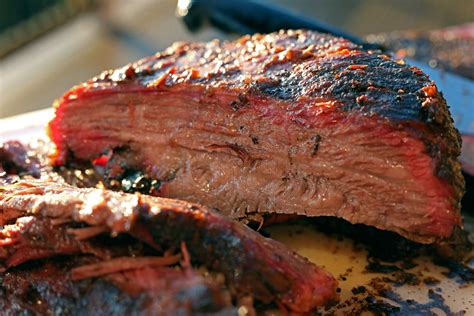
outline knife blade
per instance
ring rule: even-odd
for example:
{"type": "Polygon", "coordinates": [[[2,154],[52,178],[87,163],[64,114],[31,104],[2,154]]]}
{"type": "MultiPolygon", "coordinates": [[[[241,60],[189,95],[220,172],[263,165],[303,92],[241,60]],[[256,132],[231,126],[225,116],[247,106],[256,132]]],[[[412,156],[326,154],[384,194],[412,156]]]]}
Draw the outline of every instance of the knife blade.
{"type": "Polygon", "coordinates": [[[404,58],[407,64],[420,68],[427,75],[435,82],[437,87],[442,93],[447,102],[456,127],[462,135],[470,135],[474,136],[474,86],[473,88],[474,82],[471,80],[442,69],[437,68],[433,68],[422,62],[409,58],[404,58]]]}
{"type": "MultiPolygon", "coordinates": [[[[323,23],[309,17],[295,13],[285,7],[260,1],[245,0],[235,1],[205,0],[179,0],[177,8],[177,13],[191,31],[196,31],[207,22],[221,30],[227,32],[243,34],[256,33],[267,33],[284,29],[309,29],[345,38],[367,49],[387,51],[384,47],[376,44],[369,43],[354,35],[340,30],[331,25],[323,23]]],[[[434,81],[448,103],[456,127],[463,136],[474,136],[474,81],[438,68],[433,68],[422,62],[413,59],[405,58],[407,64],[418,67],[434,81]]]]}

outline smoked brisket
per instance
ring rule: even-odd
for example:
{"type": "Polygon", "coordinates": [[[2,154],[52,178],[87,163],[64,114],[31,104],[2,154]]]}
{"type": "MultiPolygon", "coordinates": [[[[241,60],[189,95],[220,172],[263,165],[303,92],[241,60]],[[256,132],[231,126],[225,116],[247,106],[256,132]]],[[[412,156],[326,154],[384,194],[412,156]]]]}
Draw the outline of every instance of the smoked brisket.
{"type": "MultiPolygon", "coordinates": [[[[0,180],[0,224],[3,228],[0,232],[0,268],[7,274],[32,261],[43,260],[59,256],[75,256],[80,255],[94,258],[93,265],[73,268],[68,278],[75,280],[105,276],[124,271],[177,264],[180,258],[172,254],[181,249],[181,264],[185,271],[193,266],[204,267],[210,271],[222,274],[230,291],[240,298],[250,297],[263,304],[272,304],[296,312],[308,312],[319,306],[327,305],[337,299],[336,289],[337,283],[331,275],[295,253],[279,242],[266,238],[244,225],[212,210],[192,203],[137,194],[128,194],[93,188],[76,188],[66,184],[40,180],[0,180]],[[131,241],[123,240],[125,234],[131,241]]],[[[151,283],[161,281],[158,277],[148,279],[151,283]]],[[[131,274],[130,282],[136,282],[131,274]]]]}
{"type": "Polygon", "coordinates": [[[109,186],[128,191],[138,191],[195,202],[214,208],[235,219],[254,219],[270,214],[296,214],[310,216],[337,216],[354,223],[360,223],[395,232],[415,241],[429,243],[449,237],[457,226],[461,226],[460,201],[465,187],[457,157],[461,146],[459,134],[454,127],[445,101],[434,83],[422,71],[375,51],[367,51],[347,40],[313,32],[291,30],[265,35],[246,36],[231,42],[177,43],[166,50],[116,70],[107,71],[65,93],[56,103],[56,115],[49,126],[50,135],[57,147],[56,165],[66,165],[75,161],[90,161],[101,167],[109,186]],[[136,189],[129,181],[130,176],[139,182],[136,189]]]}

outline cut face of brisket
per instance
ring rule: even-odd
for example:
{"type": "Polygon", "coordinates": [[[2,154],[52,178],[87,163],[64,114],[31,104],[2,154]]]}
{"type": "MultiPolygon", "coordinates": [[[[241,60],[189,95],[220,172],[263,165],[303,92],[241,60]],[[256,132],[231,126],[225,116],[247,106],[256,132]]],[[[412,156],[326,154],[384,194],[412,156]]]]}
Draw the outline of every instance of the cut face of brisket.
{"type": "MultiPolygon", "coordinates": [[[[128,194],[93,188],[81,189],[61,183],[39,180],[11,180],[0,179],[0,225],[4,227],[0,234],[0,261],[6,274],[29,261],[61,255],[80,255],[94,258],[89,264],[73,268],[70,275],[72,281],[98,277],[103,278],[121,272],[173,265],[180,261],[185,274],[193,264],[222,274],[229,289],[239,297],[252,297],[257,301],[266,304],[273,303],[294,312],[307,312],[336,300],[336,281],[331,275],[290,250],[281,243],[265,238],[241,223],[232,220],[217,212],[192,203],[137,194],[128,194]],[[132,240],[125,244],[113,244],[113,239],[125,235],[132,240]],[[181,248],[181,257],[172,254],[181,248]],[[108,238],[106,242],[100,242],[102,238],[108,238]]],[[[129,285],[124,280],[134,278],[131,271],[127,276],[112,280],[121,287],[127,287],[127,292],[144,292],[129,285]]]]}
{"type": "Polygon", "coordinates": [[[310,216],[337,216],[354,223],[361,223],[398,233],[407,238],[424,243],[430,243],[450,236],[461,223],[459,211],[464,184],[457,158],[460,152],[460,137],[453,125],[446,103],[433,82],[418,69],[405,65],[377,52],[367,51],[346,40],[308,31],[284,31],[267,35],[247,36],[232,42],[178,43],[164,51],[114,71],[108,71],[72,89],[56,102],[56,115],[49,127],[51,137],[57,147],[56,165],[63,165],[78,161],[91,161],[104,169],[104,176],[112,186],[195,202],[214,208],[233,218],[242,219],[261,214],[296,214],[310,216]]]}

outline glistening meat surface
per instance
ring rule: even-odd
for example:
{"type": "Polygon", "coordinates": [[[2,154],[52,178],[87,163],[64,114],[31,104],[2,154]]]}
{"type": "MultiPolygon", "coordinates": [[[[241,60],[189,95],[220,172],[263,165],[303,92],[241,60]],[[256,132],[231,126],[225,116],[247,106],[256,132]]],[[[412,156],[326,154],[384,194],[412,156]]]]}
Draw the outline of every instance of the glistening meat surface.
{"type": "Polygon", "coordinates": [[[77,242],[105,232],[113,235],[125,233],[157,250],[179,249],[184,241],[192,261],[225,275],[226,283],[241,296],[249,295],[259,301],[268,304],[274,302],[292,311],[299,312],[308,312],[319,306],[327,304],[336,299],[336,281],[332,276],[280,243],[264,237],[239,222],[233,221],[221,214],[198,205],[180,201],[140,195],[114,192],[98,189],[80,189],[64,184],[39,180],[19,181],[15,183],[0,179],[0,225],[4,226],[0,239],[0,261],[7,270],[27,261],[59,254],[93,253],[99,257],[108,256],[92,245],[77,242]],[[52,223],[75,223],[87,231],[56,229],[51,228],[52,223]],[[34,247],[36,251],[24,251],[34,247]],[[71,236],[80,236],[73,240],[71,236]],[[94,227],[99,229],[91,232],[94,227]]]}
{"type": "Polygon", "coordinates": [[[139,170],[153,180],[152,193],[202,203],[236,219],[271,213],[341,217],[353,223],[361,223],[396,232],[412,240],[428,243],[448,237],[461,222],[459,211],[464,184],[457,158],[460,152],[460,137],[454,127],[445,101],[433,82],[417,68],[410,67],[378,52],[365,51],[347,40],[307,31],[283,31],[267,35],[247,36],[232,42],[177,43],[165,51],[113,71],[107,71],[95,78],[70,90],[57,102],[56,116],[50,124],[50,134],[58,149],[56,164],[63,165],[75,160],[90,160],[104,166],[105,176],[112,183],[120,183],[130,170],[139,170]]]}

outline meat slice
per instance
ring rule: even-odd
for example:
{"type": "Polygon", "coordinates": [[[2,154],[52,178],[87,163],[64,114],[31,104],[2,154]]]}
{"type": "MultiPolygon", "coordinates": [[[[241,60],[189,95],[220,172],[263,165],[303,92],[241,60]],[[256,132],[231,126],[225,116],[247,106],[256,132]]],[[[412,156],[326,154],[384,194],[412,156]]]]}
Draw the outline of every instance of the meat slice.
{"type": "Polygon", "coordinates": [[[419,70],[374,51],[367,51],[346,40],[308,31],[282,31],[274,34],[247,36],[232,42],[177,43],[165,51],[113,71],[107,71],[85,83],[73,88],[56,102],[56,116],[49,125],[51,137],[57,147],[56,165],[63,165],[75,161],[92,161],[103,167],[110,184],[132,190],[128,176],[140,173],[138,188],[158,195],[196,202],[212,207],[233,218],[250,218],[260,214],[297,214],[311,216],[337,216],[354,223],[361,223],[396,232],[415,241],[429,243],[448,237],[461,222],[459,211],[464,184],[457,158],[460,152],[460,137],[452,122],[446,103],[433,82],[419,70]]]}
{"type": "MultiPolygon", "coordinates": [[[[184,243],[183,257],[190,257],[193,262],[223,274],[230,288],[235,289],[241,297],[248,295],[265,304],[276,303],[294,312],[308,312],[319,306],[325,305],[335,300],[337,283],[331,275],[295,253],[279,242],[265,238],[241,223],[232,220],[219,213],[198,205],[175,200],[95,189],[81,189],[64,184],[38,180],[20,181],[13,183],[0,179],[0,225],[5,226],[0,238],[0,261],[7,270],[30,260],[61,254],[93,253],[106,259],[107,253],[94,251],[93,245],[78,247],[77,240],[84,241],[95,235],[106,232],[112,235],[126,233],[159,251],[182,248],[184,243]],[[53,222],[84,225],[73,230],[48,228],[53,222]]],[[[94,276],[107,272],[116,272],[116,266],[143,264],[115,259],[109,264],[76,271],[75,278],[82,279],[81,275],[94,276]]]]}
{"type": "MultiPolygon", "coordinates": [[[[381,44],[394,51],[396,56],[400,58],[409,57],[423,61],[433,67],[445,69],[462,76],[474,80],[474,43],[474,23],[468,23],[440,29],[422,32],[416,31],[399,31],[388,33],[377,34],[368,36],[368,40],[381,44]]],[[[473,203],[474,199],[470,193],[474,180],[474,136],[467,134],[462,135],[462,152],[460,158],[465,173],[466,187],[467,194],[463,198],[462,206],[465,211],[470,212],[474,211],[473,203]]]]}
{"type": "Polygon", "coordinates": [[[27,146],[18,141],[9,141],[4,143],[0,143],[0,176],[2,172],[10,174],[19,174],[17,175],[27,174],[33,177],[37,178],[41,176],[41,164],[35,154],[29,154],[27,146]]]}
{"type": "MultiPolygon", "coordinates": [[[[168,255],[161,257],[152,254],[138,241],[120,236],[113,239],[96,237],[108,231],[104,226],[81,227],[81,225],[64,219],[53,219],[31,216],[17,218],[15,224],[5,225],[0,233],[0,257],[8,271],[0,275],[0,308],[5,315],[14,315],[28,313],[39,315],[74,315],[83,314],[106,315],[164,315],[179,314],[186,315],[203,314],[237,314],[237,307],[232,305],[231,294],[224,284],[222,278],[205,278],[184,261],[183,268],[170,266],[179,262],[180,255],[168,255]],[[26,266],[21,264],[30,261],[35,262],[26,266]],[[44,261],[37,261],[42,258],[50,258],[44,261]]],[[[250,311],[254,308],[247,303],[244,307],[250,311]]]]}
{"type": "Polygon", "coordinates": [[[72,280],[69,272],[70,268],[83,263],[86,259],[79,257],[66,260],[48,260],[27,268],[12,270],[0,277],[0,290],[2,294],[0,298],[0,307],[3,315],[197,315],[237,315],[237,308],[233,307],[218,284],[206,280],[198,274],[190,271],[184,273],[176,269],[167,267],[151,268],[146,268],[111,274],[104,278],[83,280],[76,282],[72,280]]]}
{"type": "Polygon", "coordinates": [[[95,253],[87,242],[81,242],[77,240],[71,235],[67,233],[65,228],[58,227],[48,220],[43,220],[30,216],[24,216],[16,219],[15,223],[11,225],[5,225],[0,232],[0,242],[1,252],[0,259],[4,259],[4,267],[11,267],[19,265],[25,262],[37,259],[46,258],[56,255],[64,255],[82,253],[95,253]]]}

